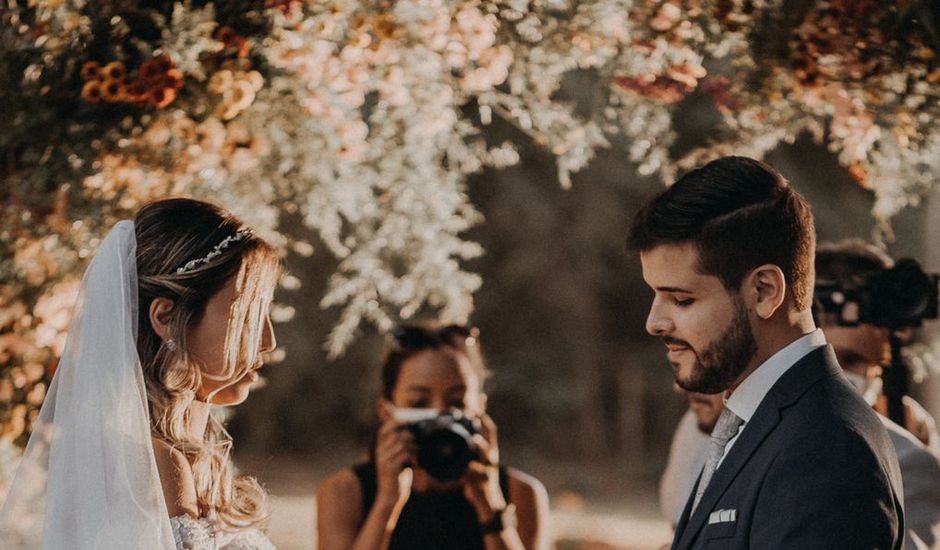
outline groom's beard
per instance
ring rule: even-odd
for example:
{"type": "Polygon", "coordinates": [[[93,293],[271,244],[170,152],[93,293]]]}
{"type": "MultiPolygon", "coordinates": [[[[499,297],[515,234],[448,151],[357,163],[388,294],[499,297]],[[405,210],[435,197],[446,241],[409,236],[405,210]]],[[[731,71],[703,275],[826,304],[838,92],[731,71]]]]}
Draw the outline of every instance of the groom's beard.
{"type": "Polygon", "coordinates": [[[747,310],[743,302],[735,298],[735,316],[725,331],[700,354],[693,349],[696,358],[691,375],[688,379],[680,379],[677,374],[676,382],[680,387],[688,391],[709,394],[714,394],[727,390],[747,368],[755,354],[757,347],[747,314],[747,310]]]}

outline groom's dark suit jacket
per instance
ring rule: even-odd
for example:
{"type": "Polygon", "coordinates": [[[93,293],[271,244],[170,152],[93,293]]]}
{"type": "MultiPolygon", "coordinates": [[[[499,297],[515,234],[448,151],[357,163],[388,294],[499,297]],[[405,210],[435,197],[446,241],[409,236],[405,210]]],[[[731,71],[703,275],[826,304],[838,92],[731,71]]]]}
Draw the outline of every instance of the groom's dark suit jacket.
{"type": "Polygon", "coordinates": [[[695,511],[690,518],[691,497],[677,527],[672,550],[704,549],[801,550],[826,549],[837,550],[900,549],[903,539],[902,484],[894,449],[879,418],[844,378],[831,346],[825,345],[804,356],[775,383],[724,458],[695,511]]]}

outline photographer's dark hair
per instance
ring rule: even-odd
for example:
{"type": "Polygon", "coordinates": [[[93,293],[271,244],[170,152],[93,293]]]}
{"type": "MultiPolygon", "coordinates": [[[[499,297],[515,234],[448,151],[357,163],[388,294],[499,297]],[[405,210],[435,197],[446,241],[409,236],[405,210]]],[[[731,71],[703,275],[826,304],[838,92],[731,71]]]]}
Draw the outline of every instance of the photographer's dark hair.
{"type": "Polygon", "coordinates": [[[737,290],[748,272],[762,264],[775,264],[782,270],[797,310],[802,311],[810,306],[813,289],[813,258],[816,241],[814,222],[810,207],[804,197],[794,190],[783,176],[772,167],[750,158],[732,156],[718,159],[686,174],[644,206],[633,221],[627,247],[633,251],[644,252],[663,244],[694,244],[699,254],[699,272],[719,277],[726,289],[737,290]]]}
{"type": "Polygon", "coordinates": [[[843,286],[854,287],[861,286],[868,277],[894,267],[894,261],[883,251],[875,246],[860,239],[847,239],[842,241],[820,243],[816,251],[815,267],[817,281],[840,282],[843,286]]]}
{"type": "Polygon", "coordinates": [[[418,324],[404,324],[395,328],[390,334],[390,344],[382,365],[382,393],[385,398],[390,400],[398,380],[402,365],[409,358],[425,350],[452,350],[465,354],[469,359],[474,371],[480,378],[481,384],[489,375],[479,344],[479,330],[474,327],[467,327],[460,325],[451,325],[443,326],[439,324],[422,325],[418,324]]]}

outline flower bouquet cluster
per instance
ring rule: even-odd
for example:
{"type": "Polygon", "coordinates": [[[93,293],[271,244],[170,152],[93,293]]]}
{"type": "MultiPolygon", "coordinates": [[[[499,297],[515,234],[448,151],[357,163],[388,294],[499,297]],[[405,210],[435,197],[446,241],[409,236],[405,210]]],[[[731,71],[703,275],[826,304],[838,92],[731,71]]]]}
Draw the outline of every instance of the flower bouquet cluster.
{"type": "Polygon", "coordinates": [[[733,3],[720,24],[726,31],[742,34],[741,47],[732,50],[724,72],[739,76],[725,81],[719,91],[725,125],[711,143],[678,162],[684,168],[732,151],[761,157],[782,142],[791,142],[802,132],[808,132],[835,152],[857,183],[874,191],[876,202],[872,214],[881,222],[878,237],[890,237],[889,219],[904,207],[915,203],[934,182],[940,166],[940,135],[936,121],[940,113],[940,26],[940,8],[934,3],[918,0],[901,2],[828,0],[812,2],[766,1],[733,3]]]}
{"type": "Polygon", "coordinates": [[[156,198],[179,193],[222,203],[287,250],[310,255],[312,246],[277,232],[280,214],[297,216],[313,229],[340,263],[321,305],[344,308],[328,344],[331,354],[341,354],[364,321],[383,329],[428,307],[454,322],[468,317],[480,279],[461,265],[483,251],[461,235],[482,219],[464,192],[467,176],[487,166],[504,167],[519,161],[513,143],[487,143],[481,129],[499,117],[554,155],[563,186],[613,137],[622,140],[641,174],[657,174],[669,182],[677,170],[730,151],[758,157],[807,130],[834,150],[859,183],[875,191],[877,219],[886,220],[932,183],[940,161],[937,10],[927,1],[662,0],[294,0],[172,1],[10,0],[0,10],[0,100],[4,113],[0,142],[0,398],[1,437],[22,443],[58,357],[78,275],[101,237],[114,222],[156,198]],[[703,94],[712,98],[722,121],[708,142],[681,159],[672,159],[673,118],[686,97],[703,94]],[[590,105],[578,107],[566,94],[566,78],[591,84],[590,105]]]}

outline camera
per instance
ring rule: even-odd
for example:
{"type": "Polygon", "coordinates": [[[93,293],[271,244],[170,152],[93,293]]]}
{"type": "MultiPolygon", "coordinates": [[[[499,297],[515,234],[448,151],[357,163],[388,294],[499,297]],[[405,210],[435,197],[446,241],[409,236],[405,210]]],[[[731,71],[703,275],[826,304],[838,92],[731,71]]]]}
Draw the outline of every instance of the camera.
{"type": "Polygon", "coordinates": [[[815,299],[821,312],[836,315],[839,325],[854,326],[861,324],[870,324],[895,330],[920,326],[924,319],[938,319],[938,286],[940,275],[925,273],[918,262],[912,259],[904,259],[897,262],[894,267],[870,275],[864,279],[860,285],[849,286],[840,282],[818,281],[815,287],[815,299]]]}
{"type": "Polygon", "coordinates": [[[418,465],[439,481],[452,481],[460,478],[465,472],[470,462],[477,457],[472,438],[479,430],[476,422],[456,409],[443,413],[427,409],[397,409],[395,416],[401,422],[406,423],[407,428],[414,434],[418,455],[418,465]]]}

